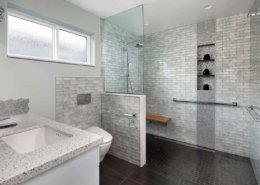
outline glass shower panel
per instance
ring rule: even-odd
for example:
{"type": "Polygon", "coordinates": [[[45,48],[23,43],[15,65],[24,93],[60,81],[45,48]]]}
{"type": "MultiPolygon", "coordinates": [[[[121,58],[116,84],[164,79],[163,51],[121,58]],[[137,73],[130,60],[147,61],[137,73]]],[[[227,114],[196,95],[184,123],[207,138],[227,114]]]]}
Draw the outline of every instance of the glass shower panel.
{"type": "Polygon", "coordinates": [[[251,17],[250,32],[250,36],[251,40],[250,45],[251,45],[250,50],[250,79],[251,101],[252,109],[248,111],[250,112],[252,116],[251,131],[250,135],[251,139],[250,152],[250,157],[252,164],[258,183],[259,185],[260,183],[260,116],[259,118],[260,112],[260,58],[260,16],[254,16],[256,17],[251,17]]]}
{"type": "Polygon", "coordinates": [[[122,93],[137,94],[143,94],[143,51],[143,10],[143,6],[139,6],[124,12],[110,17],[104,20],[104,24],[103,33],[104,37],[103,42],[103,57],[104,65],[105,87],[106,92],[122,93]]]}

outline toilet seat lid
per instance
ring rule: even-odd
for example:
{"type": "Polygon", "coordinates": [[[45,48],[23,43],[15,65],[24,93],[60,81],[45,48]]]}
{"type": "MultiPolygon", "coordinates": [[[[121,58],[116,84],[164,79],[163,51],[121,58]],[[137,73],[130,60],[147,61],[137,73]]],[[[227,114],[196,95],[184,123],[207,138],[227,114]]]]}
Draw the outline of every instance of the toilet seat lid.
{"type": "Polygon", "coordinates": [[[107,143],[112,141],[112,135],[107,132],[104,130],[98,127],[91,127],[86,130],[92,133],[96,134],[102,137],[102,144],[107,143]]]}

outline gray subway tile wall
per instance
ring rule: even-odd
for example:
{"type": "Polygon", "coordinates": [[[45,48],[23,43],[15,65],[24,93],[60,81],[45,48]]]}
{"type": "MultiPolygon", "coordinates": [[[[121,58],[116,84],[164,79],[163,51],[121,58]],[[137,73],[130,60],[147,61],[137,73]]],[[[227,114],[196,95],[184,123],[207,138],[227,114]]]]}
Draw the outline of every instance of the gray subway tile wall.
{"type": "Polygon", "coordinates": [[[113,135],[113,142],[109,152],[112,155],[137,165],[140,165],[141,161],[141,151],[140,149],[141,143],[140,110],[140,97],[138,96],[127,95],[107,94],[102,94],[102,128],[103,128],[113,135]],[[123,116],[126,114],[131,115],[132,113],[136,113],[136,118],[130,118],[132,117],[123,116]]]}
{"type": "Polygon", "coordinates": [[[250,50],[250,68],[251,74],[250,79],[251,87],[251,103],[252,105],[260,107],[260,82],[259,84],[260,76],[260,31],[260,17],[259,16],[255,17],[251,17],[251,23],[250,21],[251,29],[250,31],[251,37],[250,43],[251,41],[250,50]]]}
{"type": "Polygon", "coordinates": [[[103,91],[103,83],[102,78],[98,77],[57,77],[56,80],[56,120],[82,129],[86,129],[92,126],[101,126],[101,94],[103,91]],[[91,104],[79,105],[77,103],[77,96],[80,94],[91,94],[91,104]]]}
{"type": "Polygon", "coordinates": [[[197,104],[188,104],[176,103],[172,101],[173,98],[189,100],[197,100],[197,33],[196,35],[197,25],[189,25],[160,32],[145,36],[144,67],[144,92],[147,97],[147,112],[150,113],[166,115],[172,118],[172,119],[167,126],[162,126],[155,123],[147,123],[147,132],[156,135],[189,143],[193,144],[197,144],[196,140],[197,120],[197,104]]]}
{"type": "MultiPolygon", "coordinates": [[[[197,31],[207,29],[207,27],[201,28],[197,25],[189,25],[160,32],[145,36],[145,60],[144,73],[145,93],[147,96],[147,112],[166,115],[172,118],[171,122],[167,126],[163,126],[153,123],[146,126],[149,133],[184,142],[199,145],[197,135],[202,130],[198,130],[197,105],[193,104],[184,104],[172,102],[172,98],[191,100],[197,100],[197,44],[203,44],[206,42],[197,33],[197,31]]],[[[249,105],[249,96],[250,58],[250,22],[245,14],[240,14],[215,20],[216,27],[208,27],[208,34],[205,34],[210,43],[215,41],[216,59],[215,63],[216,67],[215,97],[216,101],[225,102],[238,102],[240,107],[232,107],[216,106],[214,111],[215,115],[214,134],[213,142],[212,135],[202,134],[206,140],[211,140],[213,144],[212,148],[217,150],[249,157],[249,136],[250,118],[243,106],[249,105]],[[216,29],[216,35],[212,37],[212,30],[216,29]]]]}
{"type": "Polygon", "coordinates": [[[250,19],[248,19],[246,14],[241,14],[230,17],[222,18],[216,20],[216,101],[225,102],[238,102],[239,106],[235,107],[216,106],[215,123],[216,138],[215,139],[215,149],[226,152],[249,157],[250,118],[249,113],[244,109],[250,102],[250,51],[250,19]]]}

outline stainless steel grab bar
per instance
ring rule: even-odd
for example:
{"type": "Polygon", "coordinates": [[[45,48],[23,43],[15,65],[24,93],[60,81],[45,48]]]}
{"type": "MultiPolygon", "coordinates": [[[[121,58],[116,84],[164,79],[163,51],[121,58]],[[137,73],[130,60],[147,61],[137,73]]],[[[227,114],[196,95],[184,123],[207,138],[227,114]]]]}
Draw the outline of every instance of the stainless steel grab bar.
{"type": "Polygon", "coordinates": [[[229,103],[219,102],[207,102],[201,101],[185,100],[179,100],[175,98],[173,98],[174,103],[175,102],[190,103],[202,104],[217,105],[232,106],[233,106],[237,107],[238,105],[238,103],[236,102],[229,103]]]}
{"type": "Polygon", "coordinates": [[[252,105],[247,107],[246,108],[255,121],[260,122],[260,115],[258,115],[258,113],[254,110],[258,108],[252,105]]]}
{"type": "Polygon", "coordinates": [[[109,112],[104,112],[102,113],[110,114],[121,117],[135,118],[137,117],[137,114],[136,113],[126,114],[121,114],[109,112]]]}

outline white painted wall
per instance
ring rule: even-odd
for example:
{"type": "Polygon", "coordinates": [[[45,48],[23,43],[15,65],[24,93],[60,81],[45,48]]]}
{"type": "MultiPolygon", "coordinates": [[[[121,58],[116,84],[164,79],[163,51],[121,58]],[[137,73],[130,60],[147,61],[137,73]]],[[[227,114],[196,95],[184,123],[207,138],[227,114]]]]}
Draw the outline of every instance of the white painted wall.
{"type": "Polygon", "coordinates": [[[6,9],[7,1],[43,15],[76,27],[91,33],[95,34],[96,40],[96,51],[95,55],[96,59],[96,66],[94,67],[52,63],[10,58],[7,57],[7,21],[0,23],[0,99],[3,100],[13,98],[18,98],[22,97],[30,99],[30,111],[52,119],[55,119],[55,77],[99,77],[101,72],[100,67],[101,56],[100,25],[100,18],[93,15],[85,11],[62,0],[4,0],[0,0],[0,6],[4,6],[6,9]]]}

